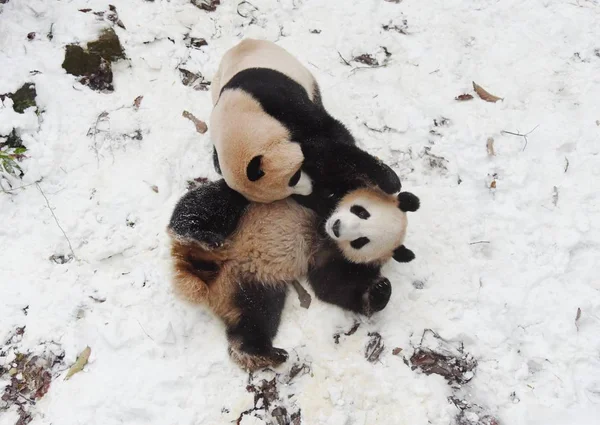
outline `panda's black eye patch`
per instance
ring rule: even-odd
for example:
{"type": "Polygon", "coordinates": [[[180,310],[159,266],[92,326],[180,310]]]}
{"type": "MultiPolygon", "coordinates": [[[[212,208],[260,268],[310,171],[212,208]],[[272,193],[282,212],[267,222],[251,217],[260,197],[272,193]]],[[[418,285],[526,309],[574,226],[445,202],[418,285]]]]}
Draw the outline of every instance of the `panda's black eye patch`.
{"type": "Polygon", "coordinates": [[[249,180],[253,182],[258,180],[266,174],[262,171],[260,167],[261,167],[262,155],[254,157],[248,164],[246,172],[249,180]]]}
{"type": "Polygon", "coordinates": [[[351,247],[357,250],[359,250],[370,242],[370,239],[366,237],[360,237],[350,242],[351,247]]]}
{"type": "Polygon", "coordinates": [[[294,187],[299,182],[301,175],[301,169],[297,169],[299,170],[290,178],[288,185],[291,187],[294,187]]]}
{"type": "Polygon", "coordinates": [[[365,220],[369,218],[370,217],[370,213],[363,207],[359,205],[354,205],[350,208],[350,212],[362,219],[365,220]]]}

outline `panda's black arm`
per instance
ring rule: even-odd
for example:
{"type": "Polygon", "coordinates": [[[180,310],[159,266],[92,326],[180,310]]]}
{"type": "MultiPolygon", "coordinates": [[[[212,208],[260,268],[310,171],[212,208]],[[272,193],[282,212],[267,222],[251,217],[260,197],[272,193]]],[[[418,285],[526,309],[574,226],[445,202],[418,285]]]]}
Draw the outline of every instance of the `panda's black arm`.
{"type": "Polygon", "coordinates": [[[388,303],[391,293],[391,285],[389,280],[380,275],[380,267],[366,264],[355,264],[338,257],[336,257],[310,270],[307,280],[315,292],[316,296],[323,301],[336,305],[344,309],[369,316],[375,312],[382,310],[388,303]]]}
{"type": "Polygon", "coordinates": [[[170,220],[169,227],[175,234],[184,239],[192,239],[202,243],[211,248],[219,247],[235,230],[249,203],[243,196],[228,187],[223,179],[208,183],[193,190],[184,195],[176,205],[170,220]]]}
{"type": "Polygon", "coordinates": [[[339,184],[350,184],[354,182],[361,182],[378,186],[387,193],[393,194],[401,191],[401,182],[396,173],[387,165],[355,145],[343,143],[336,143],[329,140],[314,140],[305,141],[301,146],[305,158],[303,168],[314,181],[314,186],[324,185],[328,187],[334,188],[339,184]]]}

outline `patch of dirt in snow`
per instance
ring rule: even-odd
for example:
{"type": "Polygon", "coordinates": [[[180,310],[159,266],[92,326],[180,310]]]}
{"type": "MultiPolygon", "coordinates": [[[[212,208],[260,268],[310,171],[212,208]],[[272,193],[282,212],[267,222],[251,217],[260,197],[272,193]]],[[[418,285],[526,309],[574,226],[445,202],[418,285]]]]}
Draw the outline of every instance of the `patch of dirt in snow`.
{"type": "MultiPolygon", "coordinates": [[[[600,196],[594,185],[599,175],[600,60],[598,56],[598,1],[495,2],[399,1],[350,2],[343,0],[220,1],[116,1],[111,5],[83,0],[61,2],[0,0],[0,93],[9,94],[34,84],[36,108],[19,107],[10,96],[0,96],[0,151],[10,155],[23,173],[0,170],[0,341],[7,341],[16,328],[27,326],[16,352],[42,359],[52,340],[64,351],[66,365],[73,364],[84,346],[93,347],[92,367],[67,381],[55,378],[40,403],[25,402],[33,423],[103,424],[142,422],[149,425],[235,423],[245,411],[240,423],[447,425],[451,423],[531,425],[596,424],[600,402],[600,301],[596,266],[600,261],[600,196]],[[383,270],[394,286],[388,307],[371,318],[357,318],[314,298],[306,310],[295,296],[289,296],[275,344],[295,355],[276,370],[257,373],[251,379],[228,360],[223,326],[204,310],[175,300],[170,288],[169,254],[165,229],[174,205],[188,188],[219,177],[214,170],[209,129],[201,135],[182,113],[207,123],[211,111],[210,82],[224,52],[243,37],[265,38],[279,43],[306,64],[319,82],[326,108],[349,127],[361,146],[392,166],[402,178],[404,188],[421,197],[421,211],[412,217],[406,239],[418,258],[410,264],[389,263],[383,270]],[[66,45],[89,46],[109,27],[128,58],[110,63],[112,93],[99,92],[79,83],[62,68],[66,45]],[[464,343],[464,353],[444,354],[420,344],[424,330],[432,329],[454,348],[464,343]],[[427,365],[453,379],[412,369],[409,358],[420,349],[427,365]],[[501,99],[490,103],[475,90],[473,81],[501,99]],[[477,361],[476,373],[467,381],[470,366],[465,353],[477,361]]],[[[17,422],[16,404],[0,421],[17,422]]],[[[4,372],[0,392],[14,387],[4,372]]]]}

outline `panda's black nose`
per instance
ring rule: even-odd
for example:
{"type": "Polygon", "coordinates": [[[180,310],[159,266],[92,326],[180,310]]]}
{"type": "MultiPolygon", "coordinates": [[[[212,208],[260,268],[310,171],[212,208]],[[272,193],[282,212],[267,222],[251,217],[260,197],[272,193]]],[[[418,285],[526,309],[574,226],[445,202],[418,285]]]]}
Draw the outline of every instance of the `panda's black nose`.
{"type": "Polygon", "coordinates": [[[340,229],[341,223],[340,219],[337,219],[334,223],[332,227],[332,230],[335,236],[338,237],[340,236],[340,229]]]}

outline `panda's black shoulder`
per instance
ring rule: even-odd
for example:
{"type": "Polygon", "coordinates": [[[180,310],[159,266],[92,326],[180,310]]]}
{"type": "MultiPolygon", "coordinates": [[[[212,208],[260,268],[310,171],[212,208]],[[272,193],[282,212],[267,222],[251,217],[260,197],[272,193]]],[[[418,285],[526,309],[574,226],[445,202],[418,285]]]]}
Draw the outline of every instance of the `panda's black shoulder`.
{"type": "Polygon", "coordinates": [[[283,73],[269,68],[250,68],[239,72],[222,88],[221,95],[225,90],[240,89],[249,94],[261,105],[265,112],[283,124],[290,132],[294,141],[301,143],[309,139],[317,140],[321,137],[324,143],[338,142],[347,143],[354,143],[354,140],[343,124],[333,118],[324,108],[321,101],[320,92],[316,83],[314,90],[315,100],[311,101],[308,94],[303,86],[283,73]]]}

